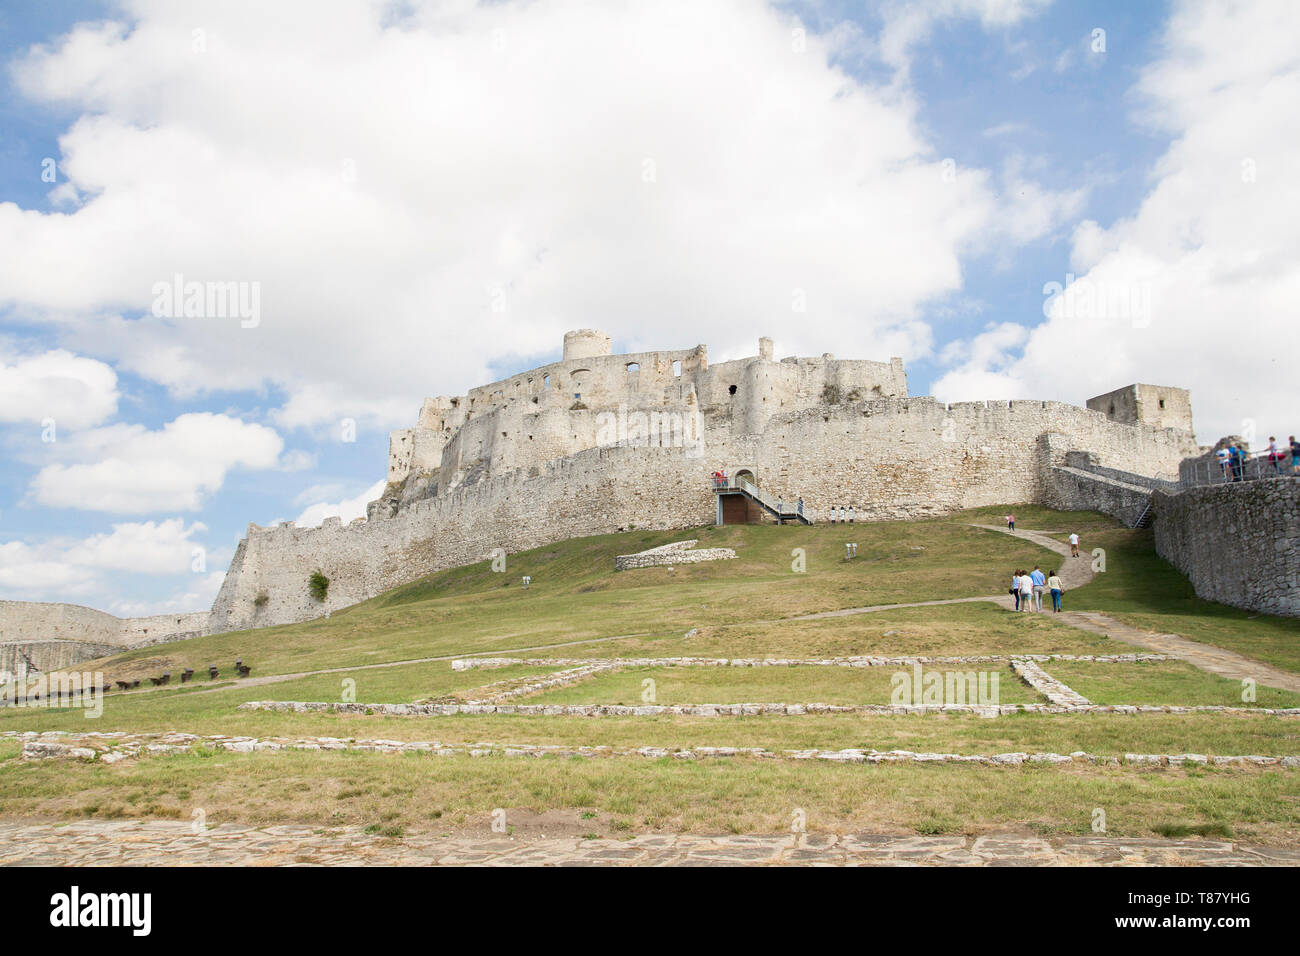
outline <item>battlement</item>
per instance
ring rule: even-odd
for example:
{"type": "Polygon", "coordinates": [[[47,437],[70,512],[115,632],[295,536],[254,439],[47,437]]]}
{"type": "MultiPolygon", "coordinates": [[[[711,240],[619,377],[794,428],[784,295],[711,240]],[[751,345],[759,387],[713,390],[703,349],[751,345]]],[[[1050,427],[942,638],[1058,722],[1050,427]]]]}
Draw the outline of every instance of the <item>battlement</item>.
{"type": "Polygon", "coordinates": [[[853,505],[860,520],[914,518],[993,504],[1044,501],[1053,492],[1053,474],[1085,458],[1091,468],[1146,476],[1154,482],[1176,479],[1180,460],[1200,453],[1190,430],[1190,404],[1183,390],[1135,385],[1098,398],[1087,409],[1059,401],[1003,400],[949,403],[909,395],[902,359],[881,361],[791,356],[777,361],[771,339],[759,339],[757,355],[710,365],[705,346],[614,355],[610,337],[593,329],[568,333],[560,360],[454,396],[425,398],[414,426],[391,434],[387,488],[363,518],[346,525],[334,517],[317,528],[251,526],[238,548],[211,614],[213,631],[301,621],[353,604],[431,572],[576,537],[631,529],[685,529],[711,523],[717,518],[709,476],[718,469],[746,476],[770,494],[803,502],[814,518],[835,506],[853,505]],[[331,580],[324,602],[313,597],[307,582],[317,569],[331,580]]]}

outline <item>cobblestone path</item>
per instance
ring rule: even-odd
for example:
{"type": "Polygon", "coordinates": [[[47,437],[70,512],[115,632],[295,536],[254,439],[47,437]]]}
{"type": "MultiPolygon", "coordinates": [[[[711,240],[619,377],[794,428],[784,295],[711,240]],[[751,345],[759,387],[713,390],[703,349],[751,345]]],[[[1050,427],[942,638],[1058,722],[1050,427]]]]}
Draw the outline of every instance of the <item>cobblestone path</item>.
{"type": "Polygon", "coordinates": [[[1019,834],[994,834],[986,836],[846,835],[805,835],[719,836],[648,834],[624,840],[566,838],[513,838],[502,835],[380,837],[355,829],[326,829],[288,825],[252,827],[221,825],[196,834],[189,823],[172,821],[100,821],[59,824],[0,821],[0,865],[531,865],[703,866],[762,865],[1160,866],[1165,865],[1300,866],[1300,849],[1263,847],[1223,841],[1088,837],[1047,839],[1019,834]]]}

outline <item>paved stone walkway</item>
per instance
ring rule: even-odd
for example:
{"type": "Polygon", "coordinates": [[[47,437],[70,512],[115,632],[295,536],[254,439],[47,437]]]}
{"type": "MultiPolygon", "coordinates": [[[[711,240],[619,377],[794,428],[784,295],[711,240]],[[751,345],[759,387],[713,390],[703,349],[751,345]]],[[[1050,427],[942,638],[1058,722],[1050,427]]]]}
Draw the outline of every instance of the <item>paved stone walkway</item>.
{"type": "Polygon", "coordinates": [[[1300,866],[1300,849],[1263,847],[1220,841],[1087,837],[1048,839],[1020,834],[995,834],[977,837],[858,834],[726,836],[647,834],[624,840],[572,837],[511,837],[493,834],[451,836],[421,835],[387,838],[353,828],[327,829],[293,825],[254,827],[219,825],[196,833],[188,821],[90,821],[61,824],[0,821],[0,865],[137,865],[298,865],[755,866],[785,865],[1132,866],[1199,865],[1226,866],[1300,866]]]}

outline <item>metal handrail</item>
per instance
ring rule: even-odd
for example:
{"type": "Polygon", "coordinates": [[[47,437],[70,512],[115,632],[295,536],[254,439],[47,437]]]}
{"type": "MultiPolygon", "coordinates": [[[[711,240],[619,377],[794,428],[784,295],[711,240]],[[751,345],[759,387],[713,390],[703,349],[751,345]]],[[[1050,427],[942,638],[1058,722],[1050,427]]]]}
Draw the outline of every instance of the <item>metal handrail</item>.
{"type": "Polygon", "coordinates": [[[737,477],[729,477],[723,478],[715,477],[711,480],[715,491],[737,490],[743,492],[780,517],[795,516],[811,521],[809,513],[804,509],[800,509],[797,502],[787,502],[782,498],[773,499],[752,482],[745,478],[737,477]]]}
{"type": "Polygon", "coordinates": [[[1216,456],[1205,458],[1181,469],[1180,484],[1184,487],[1231,484],[1277,477],[1300,477],[1293,471],[1289,446],[1279,452],[1280,457],[1271,460],[1267,451],[1247,455],[1235,461],[1220,462],[1216,456]]]}

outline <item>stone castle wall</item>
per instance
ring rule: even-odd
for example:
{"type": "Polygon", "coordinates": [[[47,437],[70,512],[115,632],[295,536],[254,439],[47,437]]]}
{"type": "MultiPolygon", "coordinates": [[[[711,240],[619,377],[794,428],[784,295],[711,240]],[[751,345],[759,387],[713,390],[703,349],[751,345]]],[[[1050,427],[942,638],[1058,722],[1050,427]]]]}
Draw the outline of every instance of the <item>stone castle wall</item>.
{"type": "Polygon", "coordinates": [[[37,671],[47,673],[72,669],[81,662],[110,655],[122,649],[115,645],[99,644],[70,640],[52,640],[15,643],[0,642],[0,682],[5,682],[6,675],[10,681],[14,675],[31,672],[33,668],[37,671]]]}
{"type": "Polygon", "coordinates": [[[1300,616],[1300,480],[1284,477],[1229,484],[1188,488],[1176,494],[1156,492],[1155,544],[1157,552],[1187,576],[1199,597],[1233,606],[1280,615],[1300,616]]]}
{"type": "Polygon", "coordinates": [[[74,604],[12,601],[0,601],[0,671],[11,670],[27,656],[41,670],[64,667],[117,650],[192,638],[208,633],[209,611],[125,619],[94,609],[74,604]]]}
{"type": "Polygon", "coordinates": [[[824,516],[832,505],[854,505],[861,520],[900,519],[939,515],[971,507],[1043,500],[1051,469],[1071,450],[1089,449],[1104,466],[1122,466],[1159,477],[1176,476],[1180,458],[1197,450],[1190,434],[1109,420],[1105,415],[1063,403],[1027,401],[944,405],[931,399],[897,398],[814,407],[771,417],[760,435],[736,435],[726,419],[709,423],[700,448],[596,447],[557,461],[490,477],[409,504],[393,517],[376,516],[344,526],[335,518],[316,528],[251,526],[235,555],[211,616],[213,632],[306,620],[341,609],[432,572],[488,559],[496,547],[512,553],[572,538],[636,528],[663,530],[696,527],[714,522],[715,504],[709,479],[714,470],[751,471],[763,489],[792,501],[801,496],[814,520],[824,516]],[[325,603],[312,599],[307,580],[317,568],[332,580],[325,603]]]}

